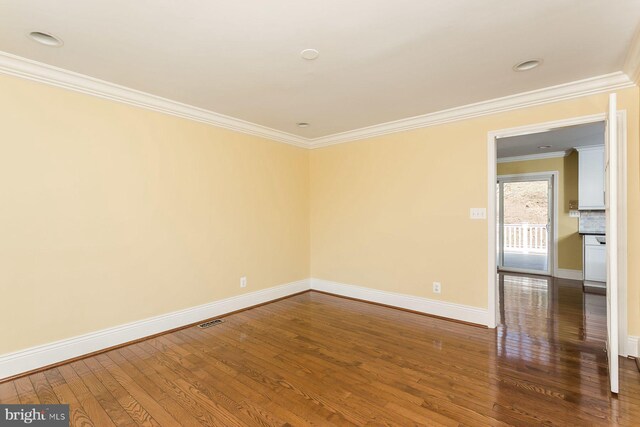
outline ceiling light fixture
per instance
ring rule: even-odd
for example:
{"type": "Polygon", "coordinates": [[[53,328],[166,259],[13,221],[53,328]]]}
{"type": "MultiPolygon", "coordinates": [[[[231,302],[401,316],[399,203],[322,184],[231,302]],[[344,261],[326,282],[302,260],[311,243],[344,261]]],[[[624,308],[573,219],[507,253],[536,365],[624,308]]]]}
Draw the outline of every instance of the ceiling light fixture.
{"type": "Polygon", "coordinates": [[[315,49],[303,49],[300,54],[303,59],[309,60],[313,60],[317,59],[319,55],[319,51],[315,49]]]}
{"type": "Polygon", "coordinates": [[[300,128],[305,128],[310,126],[310,124],[305,122],[298,122],[296,125],[300,128]]]}
{"type": "Polygon", "coordinates": [[[539,59],[529,59],[531,60],[527,60],[520,62],[513,66],[513,70],[518,72],[531,70],[541,65],[543,60],[539,59]]]}
{"type": "Polygon", "coordinates": [[[552,145],[545,145],[541,146],[538,146],[538,149],[548,149],[552,147],[552,145]]]}
{"type": "Polygon", "coordinates": [[[63,41],[59,38],[52,35],[53,34],[38,31],[30,32],[28,36],[33,40],[41,44],[52,47],[59,47],[63,45],[63,41]]]}

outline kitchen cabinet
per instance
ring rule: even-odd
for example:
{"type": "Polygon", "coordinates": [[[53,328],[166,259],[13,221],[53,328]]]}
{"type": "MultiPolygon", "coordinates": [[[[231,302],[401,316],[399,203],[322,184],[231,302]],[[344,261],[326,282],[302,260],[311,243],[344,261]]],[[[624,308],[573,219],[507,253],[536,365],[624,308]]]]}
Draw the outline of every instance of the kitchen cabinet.
{"type": "Polygon", "coordinates": [[[585,235],[583,240],[584,268],[584,280],[588,282],[606,282],[607,275],[606,262],[606,244],[598,242],[598,236],[589,235],[585,235]]]}
{"type": "Polygon", "coordinates": [[[579,188],[578,205],[579,210],[605,210],[605,156],[604,145],[581,147],[575,148],[578,152],[578,169],[579,179],[578,184],[579,188]]]}

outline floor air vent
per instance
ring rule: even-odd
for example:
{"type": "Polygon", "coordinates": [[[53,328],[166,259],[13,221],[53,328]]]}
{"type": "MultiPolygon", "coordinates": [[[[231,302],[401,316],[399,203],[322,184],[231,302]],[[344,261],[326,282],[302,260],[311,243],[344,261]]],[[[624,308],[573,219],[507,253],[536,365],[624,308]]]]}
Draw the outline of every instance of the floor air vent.
{"type": "Polygon", "coordinates": [[[201,329],[207,328],[218,325],[224,322],[224,320],[220,319],[216,319],[198,325],[198,328],[203,328],[201,329]]]}

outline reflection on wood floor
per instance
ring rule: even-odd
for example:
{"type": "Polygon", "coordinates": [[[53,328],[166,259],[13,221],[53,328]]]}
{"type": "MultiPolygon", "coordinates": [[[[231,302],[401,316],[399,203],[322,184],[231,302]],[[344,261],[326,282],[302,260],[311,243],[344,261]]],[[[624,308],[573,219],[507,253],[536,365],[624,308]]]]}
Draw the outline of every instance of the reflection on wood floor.
{"type": "Polygon", "coordinates": [[[632,360],[622,360],[620,398],[610,398],[607,385],[606,362],[602,348],[605,326],[604,297],[584,295],[577,283],[501,275],[501,324],[495,331],[314,292],[310,292],[225,317],[226,323],[209,329],[187,328],[5,383],[0,384],[0,403],[71,403],[72,425],[244,426],[249,425],[473,425],[638,425],[640,414],[640,378],[632,360]]]}
{"type": "Polygon", "coordinates": [[[522,366],[521,379],[529,378],[531,388],[545,384],[545,392],[572,403],[564,408],[584,412],[593,416],[592,424],[598,421],[634,425],[640,425],[640,377],[633,360],[621,358],[621,389],[618,398],[610,396],[605,348],[606,334],[606,296],[602,294],[584,293],[581,282],[550,277],[505,273],[499,273],[499,325],[497,329],[497,355],[504,363],[522,366]]]}

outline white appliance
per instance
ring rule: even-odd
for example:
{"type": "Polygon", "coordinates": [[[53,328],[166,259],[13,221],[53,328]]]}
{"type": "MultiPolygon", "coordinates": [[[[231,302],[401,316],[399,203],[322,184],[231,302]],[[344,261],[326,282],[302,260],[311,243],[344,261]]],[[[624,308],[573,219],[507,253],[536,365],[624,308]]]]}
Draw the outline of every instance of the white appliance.
{"type": "Polygon", "coordinates": [[[584,264],[583,269],[585,286],[601,287],[606,288],[607,271],[606,262],[606,237],[603,235],[583,235],[583,256],[584,264]]]}

